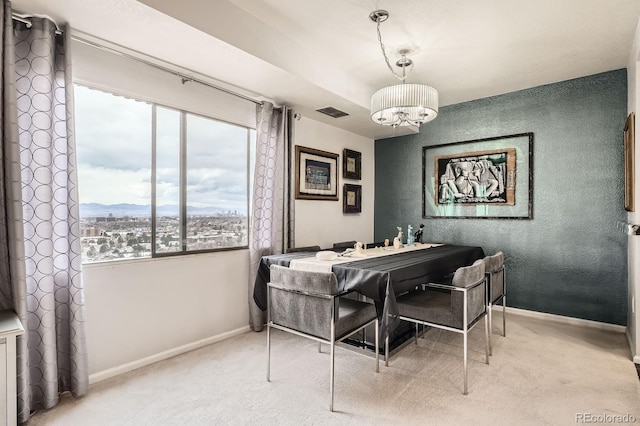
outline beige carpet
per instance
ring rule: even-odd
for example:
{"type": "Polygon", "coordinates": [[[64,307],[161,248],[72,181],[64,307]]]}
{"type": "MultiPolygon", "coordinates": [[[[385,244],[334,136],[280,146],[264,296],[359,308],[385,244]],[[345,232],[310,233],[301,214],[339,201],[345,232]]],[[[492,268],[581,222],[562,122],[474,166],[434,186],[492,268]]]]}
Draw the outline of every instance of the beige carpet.
{"type": "MultiPolygon", "coordinates": [[[[77,400],[65,395],[58,407],[35,415],[28,425],[286,425],[567,425],[576,424],[576,417],[630,415],[640,424],[640,383],[624,335],[508,314],[506,338],[494,334],[491,365],[484,364],[482,326],[474,328],[470,339],[469,394],[462,396],[462,338],[459,334],[430,330],[417,346],[410,344],[393,357],[389,369],[382,362],[380,373],[375,375],[373,359],[348,350],[336,349],[336,413],[328,412],[328,353],[318,354],[316,342],[280,332],[274,332],[271,383],[265,381],[266,353],[266,333],[248,333],[135,371],[94,385],[86,397],[77,400]]],[[[501,323],[500,313],[494,316],[494,329],[501,323]]]]}

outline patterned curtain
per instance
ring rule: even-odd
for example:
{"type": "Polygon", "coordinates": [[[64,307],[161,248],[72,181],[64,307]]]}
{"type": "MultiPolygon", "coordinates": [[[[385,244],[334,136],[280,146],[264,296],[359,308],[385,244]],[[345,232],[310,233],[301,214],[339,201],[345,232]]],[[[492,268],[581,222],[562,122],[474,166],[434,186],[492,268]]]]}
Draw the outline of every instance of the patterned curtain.
{"type": "Polygon", "coordinates": [[[73,119],[73,88],[70,61],[68,31],[65,36],[57,35],[55,25],[47,19],[33,18],[31,29],[23,23],[12,21],[10,3],[4,0],[2,15],[3,28],[2,53],[2,178],[5,189],[1,195],[0,228],[0,308],[15,310],[27,332],[18,338],[18,409],[20,422],[26,422],[34,410],[56,406],[59,393],[70,391],[77,396],[85,394],[88,388],[88,368],[84,324],[84,300],[81,271],[74,130],[73,119]]]}
{"type": "Polygon", "coordinates": [[[261,331],[265,322],[265,313],[258,308],[253,299],[253,290],[259,264],[262,256],[283,253],[293,243],[293,214],[290,181],[291,172],[290,161],[290,154],[292,142],[290,121],[291,111],[285,108],[275,109],[271,103],[264,102],[257,106],[257,116],[256,155],[252,207],[252,221],[250,251],[249,297],[250,317],[250,327],[256,331],[261,331]]]}

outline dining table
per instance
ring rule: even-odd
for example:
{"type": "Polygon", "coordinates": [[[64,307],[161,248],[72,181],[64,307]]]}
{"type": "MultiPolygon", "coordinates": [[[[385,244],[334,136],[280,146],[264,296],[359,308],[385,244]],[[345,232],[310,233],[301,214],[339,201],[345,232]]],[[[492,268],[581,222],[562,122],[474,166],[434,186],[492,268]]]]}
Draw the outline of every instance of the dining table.
{"type": "Polygon", "coordinates": [[[331,260],[319,260],[314,252],[296,252],[264,256],[261,260],[254,285],[253,297],[256,304],[263,311],[267,309],[267,284],[270,279],[270,265],[277,265],[299,269],[335,272],[340,292],[345,293],[354,291],[371,299],[375,305],[380,323],[380,335],[384,340],[400,323],[396,300],[396,296],[414,289],[424,283],[441,281],[446,275],[454,273],[459,267],[468,266],[485,255],[482,247],[435,243],[417,243],[412,246],[405,246],[397,249],[384,247],[373,248],[362,252],[350,252],[331,260]]]}

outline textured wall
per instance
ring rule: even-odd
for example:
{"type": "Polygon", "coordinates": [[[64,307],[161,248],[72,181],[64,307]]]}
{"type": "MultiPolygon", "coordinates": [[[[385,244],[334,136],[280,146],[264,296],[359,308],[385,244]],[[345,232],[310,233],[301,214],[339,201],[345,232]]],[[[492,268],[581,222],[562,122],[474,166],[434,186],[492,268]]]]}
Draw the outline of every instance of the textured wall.
{"type": "Polygon", "coordinates": [[[425,240],[482,246],[488,255],[500,250],[505,252],[508,277],[508,305],[518,308],[623,325],[627,316],[627,237],[616,228],[616,221],[626,221],[623,199],[623,169],[622,134],[626,117],[627,99],[626,71],[624,69],[440,108],[438,118],[422,127],[419,134],[375,141],[375,241],[395,236],[397,226],[425,224],[425,240]],[[533,220],[455,219],[423,219],[421,204],[422,147],[432,145],[526,132],[534,132],[533,220]]]}

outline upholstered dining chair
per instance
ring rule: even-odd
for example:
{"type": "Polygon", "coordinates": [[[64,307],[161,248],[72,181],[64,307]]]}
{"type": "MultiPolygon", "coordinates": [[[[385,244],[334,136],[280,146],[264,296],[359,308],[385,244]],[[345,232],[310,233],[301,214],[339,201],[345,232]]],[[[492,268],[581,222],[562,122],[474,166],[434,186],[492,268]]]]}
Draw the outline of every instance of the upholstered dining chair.
{"type": "Polygon", "coordinates": [[[288,248],[285,253],[304,252],[316,252],[321,251],[321,249],[319,245],[314,245],[316,246],[306,246],[302,247],[288,248]]]}
{"type": "Polygon", "coordinates": [[[506,281],[504,261],[504,255],[501,250],[495,254],[484,258],[485,268],[485,273],[487,280],[487,298],[489,325],[489,354],[492,355],[492,346],[491,342],[492,326],[492,307],[500,298],[502,304],[503,334],[506,338],[506,281]]]}
{"type": "Polygon", "coordinates": [[[274,328],[330,345],[330,398],[329,409],[333,412],[334,400],[334,371],[335,347],[337,343],[371,324],[375,324],[376,364],[376,372],[379,371],[378,339],[379,325],[375,308],[373,304],[340,297],[336,275],[331,272],[315,272],[291,269],[273,264],[270,268],[270,281],[268,285],[267,338],[267,381],[270,381],[271,347],[271,329],[274,328]]]}
{"type": "Polygon", "coordinates": [[[345,241],[341,242],[333,243],[333,250],[344,250],[349,248],[353,249],[356,243],[355,239],[354,241],[345,241]]]}
{"type": "MultiPolygon", "coordinates": [[[[464,387],[463,394],[467,395],[468,362],[467,358],[468,346],[468,332],[484,317],[485,333],[485,362],[489,364],[488,322],[487,315],[485,265],[483,259],[479,259],[473,265],[459,268],[454,273],[450,283],[428,283],[422,285],[422,289],[411,291],[397,298],[397,302],[400,319],[416,323],[416,327],[420,324],[463,334],[463,353],[464,387]]],[[[388,341],[385,341],[385,357],[388,361],[388,341]]]]}

